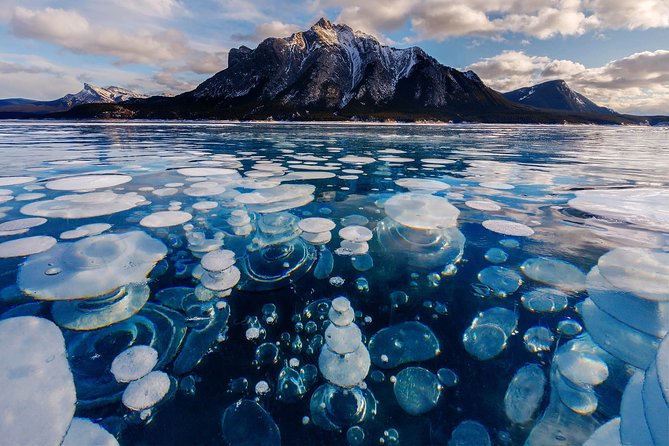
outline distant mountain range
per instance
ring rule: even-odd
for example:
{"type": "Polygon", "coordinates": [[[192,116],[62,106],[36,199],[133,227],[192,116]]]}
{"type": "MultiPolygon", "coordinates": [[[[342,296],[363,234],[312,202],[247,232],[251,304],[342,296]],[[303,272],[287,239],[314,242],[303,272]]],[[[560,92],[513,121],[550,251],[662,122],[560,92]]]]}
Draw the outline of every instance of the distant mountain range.
{"type": "Polygon", "coordinates": [[[83,89],[77,93],[73,94],[68,94],[59,99],[48,101],[43,101],[19,98],[0,99],[0,118],[12,118],[29,117],[37,115],[46,115],[57,112],[63,112],[79,105],[97,103],[120,103],[132,99],[137,99],[146,98],[146,96],[123,88],[112,86],[104,88],[85,83],[83,89]]]}
{"type": "Polygon", "coordinates": [[[533,107],[544,109],[557,110],[580,113],[609,114],[616,114],[616,112],[609,108],[599,106],[581,94],[576,92],[570,88],[564,80],[553,80],[529,87],[525,87],[503,94],[506,98],[516,103],[533,107]]]}
{"type": "MultiPolygon", "coordinates": [[[[632,124],[668,121],[667,117],[639,117],[619,114],[595,104],[583,96],[570,90],[563,81],[555,81],[503,94],[488,88],[473,71],[463,72],[441,64],[418,47],[398,49],[383,45],[372,36],[352,30],[349,26],[321,19],[308,30],[283,38],[267,38],[254,49],[243,46],[229,51],[228,67],[206,80],[194,90],[172,97],[159,96],[144,98],[131,92],[81,104],[59,105],[63,108],[57,113],[42,112],[46,117],[76,119],[138,118],[144,119],[319,120],[430,121],[528,123],[566,123],[632,124]]],[[[26,108],[26,104],[15,103],[13,107],[26,108]]],[[[44,106],[31,104],[36,109],[44,106]]]]}

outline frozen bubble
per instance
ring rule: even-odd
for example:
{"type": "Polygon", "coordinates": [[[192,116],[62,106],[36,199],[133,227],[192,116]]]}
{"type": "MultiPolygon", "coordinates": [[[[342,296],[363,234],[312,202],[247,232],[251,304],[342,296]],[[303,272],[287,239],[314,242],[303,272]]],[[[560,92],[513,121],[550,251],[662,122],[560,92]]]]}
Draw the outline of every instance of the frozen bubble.
{"type": "Polygon", "coordinates": [[[532,258],[525,261],[521,266],[521,271],[528,277],[536,281],[562,289],[566,291],[575,292],[581,291],[585,289],[585,274],[572,264],[561,260],[550,258],[532,258]]]}
{"type": "Polygon", "coordinates": [[[452,164],[457,162],[457,160],[454,160],[442,158],[423,158],[420,162],[427,164],[434,164],[443,165],[452,164]]]}
{"type": "Polygon", "coordinates": [[[491,441],[488,433],[485,427],[481,424],[475,421],[469,420],[465,420],[458,425],[453,431],[451,435],[451,438],[448,443],[448,446],[491,446],[491,441]]]}
{"type": "Polygon", "coordinates": [[[506,220],[492,219],[494,220],[486,220],[482,223],[485,228],[493,232],[513,236],[530,236],[535,233],[533,229],[523,224],[506,220]]]}
{"type": "Polygon", "coordinates": [[[508,259],[508,254],[501,249],[497,248],[490,248],[484,255],[485,259],[492,263],[498,264],[506,262],[508,259]]]}
{"type": "Polygon", "coordinates": [[[336,287],[340,287],[341,286],[345,283],[345,279],[339,276],[334,276],[329,279],[329,283],[334,286],[336,287]]]}
{"type": "Polygon", "coordinates": [[[265,366],[274,364],[278,362],[278,356],[279,352],[277,346],[271,343],[263,343],[256,349],[255,356],[255,361],[258,366],[265,366]]]}
{"type": "Polygon", "coordinates": [[[568,408],[577,413],[583,415],[588,415],[596,411],[598,406],[598,398],[594,391],[588,387],[580,387],[575,385],[559,375],[555,380],[557,384],[553,383],[554,388],[555,388],[560,399],[568,408]]]}
{"type": "Polygon", "coordinates": [[[437,405],[441,392],[441,387],[437,378],[432,372],[420,367],[408,367],[397,374],[394,386],[394,392],[399,405],[406,412],[412,415],[419,415],[430,411],[437,405]]]}
{"type": "Polygon", "coordinates": [[[555,359],[560,374],[566,378],[575,385],[581,387],[591,386],[600,384],[606,380],[609,373],[608,368],[605,362],[593,354],[576,351],[566,351],[558,354],[555,359]]]}
{"type": "Polygon", "coordinates": [[[22,214],[33,216],[70,219],[81,218],[88,218],[109,215],[128,210],[136,207],[145,202],[145,198],[133,192],[122,194],[117,194],[111,191],[104,191],[70,195],[63,195],[51,200],[47,200],[29,203],[24,206],[20,210],[22,214]]]}
{"type": "Polygon", "coordinates": [[[557,328],[557,332],[562,335],[569,336],[575,336],[579,334],[582,330],[582,326],[576,321],[571,319],[564,319],[559,322],[557,328]]]}
{"type": "Polygon", "coordinates": [[[360,446],[364,444],[365,438],[365,432],[361,427],[357,426],[353,426],[348,429],[346,434],[347,440],[350,446],[360,446]]]}
{"type": "Polygon", "coordinates": [[[536,353],[544,351],[550,351],[555,339],[550,329],[543,327],[530,327],[525,333],[523,338],[526,349],[532,353],[536,353]]]}
{"type": "Polygon", "coordinates": [[[222,428],[223,438],[226,443],[231,446],[281,446],[281,437],[279,429],[269,413],[254,401],[246,400],[240,400],[227,407],[222,418],[222,428]]]}
{"type": "Polygon", "coordinates": [[[510,184],[502,182],[490,181],[488,182],[483,182],[479,183],[482,187],[491,189],[504,190],[509,190],[514,189],[514,186],[510,184]]]}
{"type": "Polygon", "coordinates": [[[300,373],[296,370],[288,366],[284,366],[279,374],[277,385],[276,399],[283,402],[288,403],[295,402],[302,398],[307,392],[307,388],[300,373]]]}
{"type": "Polygon", "coordinates": [[[488,360],[497,356],[503,351],[506,346],[507,335],[499,326],[491,324],[479,324],[469,327],[464,333],[463,338],[463,343],[466,351],[473,356],[480,360],[488,360]]]}
{"type": "Polygon", "coordinates": [[[201,262],[202,268],[206,271],[215,273],[222,272],[235,264],[235,253],[230,250],[216,250],[208,253],[203,256],[201,262]]]}
{"type": "Polygon", "coordinates": [[[372,231],[367,228],[363,226],[347,226],[343,228],[339,231],[339,235],[342,239],[356,243],[366,242],[372,239],[373,235],[372,231]]]}
{"type": "Polygon", "coordinates": [[[17,282],[24,292],[38,299],[48,300],[81,299],[103,295],[111,292],[128,283],[142,283],[158,261],[166,255],[167,250],[163,243],[140,231],[133,231],[120,234],[107,234],[86,238],[73,243],[60,243],[48,251],[30,257],[21,267],[18,274],[17,282]],[[58,275],[46,275],[45,271],[56,267],[62,270],[58,275]]]}
{"type": "Polygon", "coordinates": [[[505,413],[508,419],[517,424],[524,424],[530,421],[541,404],[543,398],[546,382],[546,378],[543,371],[539,365],[535,364],[529,364],[518,370],[509,384],[504,399],[504,403],[505,413]]]}
{"type": "Polygon", "coordinates": [[[369,390],[356,387],[347,389],[328,384],[324,384],[317,388],[312,395],[310,406],[311,420],[318,426],[327,430],[336,430],[364,422],[374,416],[376,412],[376,401],[369,390]]]}
{"type": "Polygon", "coordinates": [[[617,248],[600,257],[598,264],[601,275],[614,286],[620,290],[632,293],[644,299],[655,301],[669,301],[669,294],[667,290],[669,286],[669,253],[639,248],[617,248]]]}
{"type": "Polygon", "coordinates": [[[507,337],[511,336],[517,327],[518,317],[514,311],[500,307],[493,307],[478,314],[476,318],[472,321],[472,326],[475,326],[479,324],[493,324],[499,327],[503,330],[507,337]]]}
{"type": "Polygon", "coordinates": [[[134,283],[120,287],[117,291],[104,296],[81,301],[77,300],[62,300],[53,303],[51,311],[54,320],[59,326],[73,330],[95,330],[127,319],[139,312],[149,299],[150,291],[148,285],[141,283],[134,283]]]}
{"type": "Polygon", "coordinates": [[[473,209],[484,211],[489,211],[493,212],[501,210],[501,206],[493,201],[489,200],[469,200],[465,202],[466,206],[473,209]]]}
{"type": "Polygon", "coordinates": [[[255,391],[257,395],[265,395],[269,393],[271,389],[269,385],[266,381],[262,380],[257,382],[255,387],[255,391]]]}
{"type": "Polygon", "coordinates": [[[4,186],[8,186],[19,185],[31,182],[36,180],[36,177],[26,176],[16,176],[12,177],[0,177],[0,187],[4,186]]]}
{"type": "Polygon", "coordinates": [[[24,316],[0,320],[0,345],[2,345],[2,358],[0,362],[0,392],[2,396],[2,415],[0,419],[0,442],[9,445],[59,445],[65,435],[75,411],[76,397],[72,373],[68,362],[63,335],[57,326],[48,320],[31,316],[24,316]]]}
{"type": "Polygon", "coordinates": [[[434,179],[420,178],[403,178],[401,179],[395,180],[395,184],[401,187],[407,188],[411,191],[417,191],[436,192],[447,189],[450,187],[448,184],[434,179]]]}
{"type": "Polygon", "coordinates": [[[57,244],[57,240],[55,238],[48,236],[35,236],[29,237],[21,238],[0,243],[0,258],[8,258],[28,256],[44,252],[49,250],[57,244]]]}
{"type": "Polygon", "coordinates": [[[111,372],[119,383],[124,383],[134,381],[144,376],[153,370],[158,361],[158,353],[154,348],[144,345],[135,345],[123,351],[112,361],[111,368],[111,372]]]}
{"type": "Polygon", "coordinates": [[[347,311],[351,308],[350,301],[346,298],[342,296],[341,296],[332,300],[332,307],[335,311],[339,313],[343,313],[347,311]]]}
{"type": "Polygon", "coordinates": [[[301,230],[310,233],[319,233],[328,232],[334,229],[336,225],[332,220],[324,218],[316,217],[312,217],[310,218],[306,218],[299,221],[298,226],[301,230]]]}
{"type": "Polygon", "coordinates": [[[493,293],[501,297],[505,297],[514,292],[519,288],[522,283],[520,275],[511,269],[499,266],[490,266],[480,271],[477,277],[478,277],[479,281],[491,289],[493,293]]]}
{"type": "Polygon", "coordinates": [[[602,276],[597,265],[587,274],[586,283],[589,297],[596,304],[598,308],[628,325],[647,334],[659,337],[663,337],[669,329],[669,302],[642,299],[632,293],[620,290],[615,287],[602,276]]]}
{"type": "Polygon", "coordinates": [[[641,445],[649,444],[648,445],[654,444],[645,414],[644,407],[643,387],[645,382],[644,372],[636,371],[629,381],[624,391],[622,398],[620,412],[621,419],[620,432],[620,437],[624,445],[638,444],[641,445]]]}
{"type": "Polygon", "coordinates": [[[203,286],[213,291],[222,291],[230,289],[238,283],[241,277],[240,271],[236,266],[232,266],[219,273],[215,273],[205,272],[200,279],[203,286]]]}
{"type": "Polygon", "coordinates": [[[318,261],[314,269],[314,277],[321,280],[329,277],[333,270],[334,266],[334,257],[331,251],[325,249],[320,252],[318,261]]]}
{"type": "Polygon", "coordinates": [[[348,240],[342,240],[340,248],[335,251],[337,253],[341,255],[362,255],[366,254],[369,250],[369,246],[367,242],[356,242],[348,240]]]}
{"type": "Polygon", "coordinates": [[[669,227],[669,217],[664,211],[669,200],[669,191],[665,188],[645,188],[635,187],[624,189],[598,190],[582,190],[575,193],[576,197],[569,201],[570,206],[581,211],[617,221],[621,221],[652,229],[666,231],[669,227]]]}
{"type": "Polygon", "coordinates": [[[235,201],[242,204],[251,205],[262,205],[274,203],[294,200],[301,197],[307,197],[313,194],[315,190],[315,186],[298,184],[299,185],[281,185],[271,188],[259,190],[252,192],[240,194],[235,197],[235,201]]]}
{"type": "Polygon", "coordinates": [[[350,308],[343,312],[338,312],[331,308],[329,311],[328,316],[331,322],[336,325],[341,326],[346,326],[352,323],[355,317],[355,311],[351,308],[350,308]]]}
{"type": "Polygon", "coordinates": [[[80,446],[84,445],[97,446],[119,446],[116,438],[102,427],[88,419],[82,418],[73,418],[66,435],[60,446],[80,446]]]}
{"type": "Polygon", "coordinates": [[[665,445],[669,444],[669,412],[669,336],[665,336],[658,350],[656,358],[650,367],[646,370],[642,393],[645,413],[651,435],[654,440],[656,445],[665,445]]]}
{"type": "Polygon", "coordinates": [[[409,192],[395,195],[386,201],[384,205],[386,213],[391,219],[400,224],[407,227],[424,230],[446,228],[456,226],[459,210],[449,203],[446,198],[423,194],[409,192]]]}
{"type": "Polygon", "coordinates": [[[203,177],[220,176],[233,175],[237,173],[237,171],[232,169],[223,168],[205,167],[195,167],[191,168],[182,168],[177,170],[178,173],[185,176],[194,177],[203,177]]]}
{"type": "Polygon", "coordinates": [[[70,191],[91,190],[114,187],[131,181],[132,177],[127,175],[115,174],[91,174],[69,177],[49,181],[45,184],[47,189],[61,191],[70,191]]]}
{"type": "Polygon", "coordinates": [[[342,226],[346,227],[347,226],[364,226],[369,223],[369,219],[362,215],[355,214],[351,214],[342,218],[340,222],[342,226]]]}
{"type": "Polygon", "coordinates": [[[369,164],[375,162],[375,159],[370,157],[359,156],[351,155],[347,155],[339,159],[339,161],[344,163],[364,165],[365,164],[369,164]]]}
{"type": "MultiPolygon", "coordinates": [[[[622,446],[620,431],[621,417],[616,417],[601,426],[592,434],[588,440],[583,443],[583,446],[622,446]]],[[[643,443],[638,443],[636,444],[640,445],[643,443]]]]}
{"type": "Polygon", "coordinates": [[[638,368],[646,369],[652,362],[660,342],[660,339],[637,330],[601,310],[589,297],[580,304],[580,310],[588,332],[597,345],[619,359],[638,368]]]}
{"type": "Polygon", "coordinates": [[[328,243],[332,238],[331,232],[327,231],[325,232],[318,233],[304,232],[300,235],[302,239],[309,243],[313,245],[323,245],[328,243]]]}
{"type": "Polygon", "coordinates": [[[454,370],[447,368],[442,368],[437,371],[437,376],[439,380],[444,386],[449,387],[453,387],[457,385],[459,381],[459,377],[454,370]]]}
{"type": "Polygon", "coordinates": [[[141,226],[151,228],[161,228],[181,225],[191,220],[193,216],[189,213],[181,211],[159,211],[144,217],[139,223],[141,226]]]}
{"type": "Polygon", "coordinates": [[[533,312],[548,313],[553,313],[563,311],[568,305],[568,296],[563,292],[559,290],[551,288],[539,288],[523,294],[521,298],[521,302],[525,308],[533,312]]]}
{"type": "Polygon", "coordinates": [[[171,381],[168,375],[163,372],[157,371],[153,371],[138,380],[131,382],[126,388],[122,396],[122,401],[125,406],[132,410],[139,411],[152,407],[162,400],[169,391],[171,386],[171,381]]]}
{"type": "Polygon", "coordinates": [[[30,229],[44,224],[47,222],[47,219],[39,217],[32,218],[25,218],[8,221],[0,223],[0,236],[5,235],[17,235],[21,233],[26,232],[30,229]]]}
{"type": "Polygon", "coordinates": [[[346,326],[338,326],[334,324],[330,324],[325,331],[325,341],[329,348],[334,352],[340,354],[345,354],[353,352],[360,347],[362,340],[361,330],[354,324],[350,324],[346,326]]]}
{"type": "Polygon", "coordinates": [[[338,386],[347,388],[355,386],[362,382],[368,373],[370,365],[370,355],[364,345],[360,345],[358,349],[353,352],[343,355],[338,354],[334,352],[327,347],[322,347],[319,359],[319,369],[325,378],[329,382],[338,386]]]}
{"type": "Polygon", "coordinates": [[[217,207],[218,207],[218,203],[213,201],[201,201],[193,204],[193,209],[200,211],[204,211],[213,209],[217,207]]]}
{"type": "Polygon", "coordinates": [[[374,264],[372,256],[368,254],[364,254],[362,255],[357,255],[352,258],[352,265],[357,271],[364,272],[369,270],[373,268],[374,264]]]}
{"type": "Polygon", "coordinates": [[[224,185],[214,181],[204,181],[202,182],[193,183],[189,188],[184,189],[183,193],[188,196],[195,197],[211,197],[220,195],[226,192],[226,188],[224,185]]]}
{"type": "Polygon", "coordinates": [[[521,245],[520,244],[517,240],[513,239],[503,239],[499,241],[499,244],[504,247],[509,249],[513,249],[517,248],[521,245]]]}
{"type": "Polygon", "coordinates": [[[434,358],[439,352],[439,343],[433,332],[421,322],[409,321],[385,328],[373,335],[369,342],[370,354],[375,365],[384,369],[390,369],[406,363],[424,361],[434,358]]]}
{"type": "Polygon", "coordinates": [[[165,187],[167,188],[163,188],[157,189],[152,191],[152,194],[161,197],[171,196],[175,195],[180,191],[176,188],[170,187],[165,187]]]}
{"type": "Polygon", "coordinates": [[[104,232],[110,229],[112,226],[111,224],[103,223],[95,223],[91,224],[85,225],[80,226],[73,230],[67,231],[60,234],[60,238],[64,240],[68,240],[80,238],[102,234],[104,232]]]}

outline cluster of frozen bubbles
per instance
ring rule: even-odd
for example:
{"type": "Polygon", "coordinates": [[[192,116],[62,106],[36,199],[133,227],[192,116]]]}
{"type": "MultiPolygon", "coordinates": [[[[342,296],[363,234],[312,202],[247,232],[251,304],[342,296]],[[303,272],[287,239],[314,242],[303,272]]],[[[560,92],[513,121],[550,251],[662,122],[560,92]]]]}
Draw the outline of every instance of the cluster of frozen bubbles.
{"type": "MultiPolygon", "coordinates": [[[[499,360],[512,345],[520,341],[530,360],[515,370],[503,395],[488,395],[507,419],[490,429],[485,418],[470,414],[454,423],[447,440],[449,446],[511,444],[513,435],[524,435],[527,444],[669,445],[669,253],[644,248],[616,248],[601,256],[587,275],[568,261],[547,257],[519,258],[520,239],[534,236],[534,228],[509,219],[485,218],[480,227],[503,237],[482,256],[490,264],[477,272],[472,288],[478,309],[468,314],[460,345],[448,345],[436,335],[452,324],[446,304],[424,301],[419,307],[433,312],[422,319],[413,305],[424,278],[428,290],[435,290],[459,272],[467,243],[459,224],[460,211],[497,213],[502,207],[488,198],[472,197],[460,210],[447,198],[449,184],[438,179],[401,178],[394,185],[410,191],[380,195],[370,216],[355,214],[329,218],[332,207],[313,207],[317,187],[293,181],[330,178],[325,172],[288,172],[280,163],[258,162],[242,176],[237,158],[222,154],[210,165],[180,168],[174,181],[126,192],[134,177],[111,172],[55,178],[38,185],[34,177],[0,177],[1,187],[32,185],[23,195],[6,188],[0,202],[20,201],[22,218],[0,222],[0,237],[18,237],[0,243],[0,259],[16,259],[16,284],[1,289],[0,300],[9,308],[0,315],[0,386],[2,390],[0,442],[11,444],[116,444],[125,427],[150,423],[178,392],[193,396],[198,386],[197,366],[229,339],[229,318],[239,301],[279,290],[294,290],[301,278],[312,278],[336,297],[315,296],[296,303],[302,307],[291,319],[292,328],[273,339],[274,328],[282,317],[274,303],[266,303],[259,315],[243,315],[245,340],[254,346],[253,368],[275,373],[271,379],[258,379],[250,390],[248,378],[231,379],[220,426],[223,440],[230,445],[279,445],[282,437],[271,401],[297,405],[304,428],[340,432],[350,445],[401,444],[402,426],[378,417],[396,410],[415,419],[453,407],[461,386],[476,386],[460,363],[446,364],[442,348],[453,358],[461,351],[482,367],[499,360]],[[370,292],[370,280],[358,275],[373,270],[377,264],[391,280],[412,269],[409,285],[380,296],[370,292]],[[126,220],[83,224],[54,235],[23,235],[49,223],[122,215],[126,220]],[[116,423],[75,416],[81,411],[113,407],[122,415],[116,423]],[[341,294],[349,274],[357,275],[350,299],[341,294]],[[383,326],[376,319],[388,312],[391,321],[383,326]],[[378,309],[366,315],[352,305],[378,309]]],[[[348,155],[340,160],[358,167],[377,161],[373,158],[348,155]]],[[[479,186],[501,192],[514,186],[490,181],[479,186]]],[[[402,163],[403,158],[390,153],[385,162],[402,163]]],[[[445,160],[433,159],[427,165],[444,165],[445,160]]],[[[578,196],[574,206],[582,206],[585,196],[578,196]]]]}

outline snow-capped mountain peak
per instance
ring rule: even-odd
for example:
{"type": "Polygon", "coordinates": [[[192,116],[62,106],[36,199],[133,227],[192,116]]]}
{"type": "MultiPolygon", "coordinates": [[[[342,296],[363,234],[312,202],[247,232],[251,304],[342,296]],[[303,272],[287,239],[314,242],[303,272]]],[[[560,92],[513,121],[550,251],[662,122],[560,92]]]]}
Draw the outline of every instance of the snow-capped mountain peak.
{"type": "Polygon", "coordinates": [[[84,83],[84,88],[77,93],[65,95],[61,100],[67,104],[68,108],[83,104],[94,103],[118,103],[135,98],[146,98],[144,94],[137,93],[130,90],[115,86],[103,87],[99,87],[88,83],[84,83]]]}

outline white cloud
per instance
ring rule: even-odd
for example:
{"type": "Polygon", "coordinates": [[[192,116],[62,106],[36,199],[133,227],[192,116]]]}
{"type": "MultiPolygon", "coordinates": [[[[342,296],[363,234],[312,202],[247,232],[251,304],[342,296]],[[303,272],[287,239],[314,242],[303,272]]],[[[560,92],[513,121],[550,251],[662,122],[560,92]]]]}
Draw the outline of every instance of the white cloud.
{"type": "Polygon", "coordinates": [[[491,36],[508,33],[518,33],[541,39],[562,36],[582,35],[586,32],[613,29],[642,29],[669,27],[669,2],[665,0],[368,0],[364,3],[351,0],[316,0],[313,4],[313,9],[324,8],[338,8],[340,12],[337,20],[348,24],[357,29],[377,35],[398,30],[409,22],[414,35],[407,39],[413,41],[424,39],[444,40],[449,37],[468,35],[491,36]]]}
{"type": "Polygon", "coordinates": [[[652,52],[644,52],[636,53],[624,58],[612,61],[601,67],[587,68],[582,64],[568,60],[558,60],[543,56],[534,56],[516,51],[508,51],[472,64],[466,68],[474,71],[490,86],[499,91],[507,91],[555,79],[564,79],[571,87],[585,95],[598,104],[610,107],[619,112],[651,114],[669,114],[669,51],[659,50],[652,52]]]}
{"type": "Polygon", "coordinates": [[[155,33],[145,30],[140,30],[132,34],[125,33],[108,27],[91,25],[87,19],[76,11],[50,8],[35,11],[17,6],[10,21],[11,30],[16,36],[46,41],[63,47],[75,53],[109,56],[113,57],[120,63],[152,63],[173,60],[184,55],[188,50],[184,35],[178,31],[169,29],[155,33]]]}
{"type": "Polygon", "coordinates": [[[257,25],[252,33],[246,34],[233,34],[232,39],[237,41],[258,42],[270,37],[285,37],[302,30],[300,25],[285,23],[277,20],[273,20],[269,22],[257,25]]]}
{"type": "Polygon", "coordinates": [[[178,14],[188,14],[186,7],[177,0],[113,0],[114,3],[129,11],[147,16],[167,18],[172,17],[178,14]]]}

